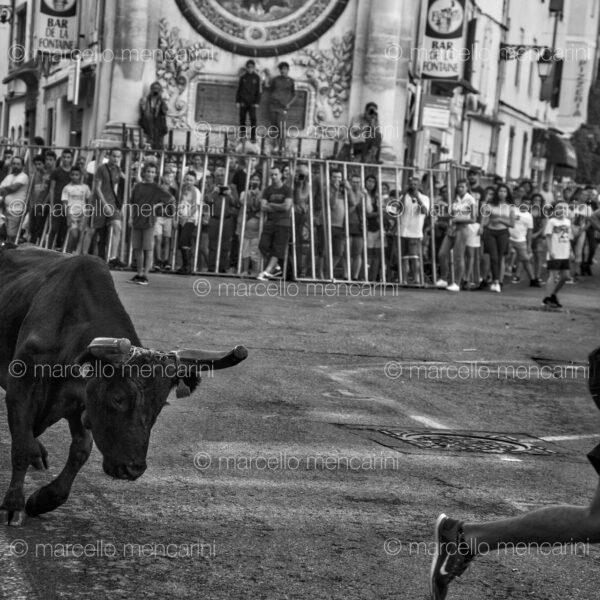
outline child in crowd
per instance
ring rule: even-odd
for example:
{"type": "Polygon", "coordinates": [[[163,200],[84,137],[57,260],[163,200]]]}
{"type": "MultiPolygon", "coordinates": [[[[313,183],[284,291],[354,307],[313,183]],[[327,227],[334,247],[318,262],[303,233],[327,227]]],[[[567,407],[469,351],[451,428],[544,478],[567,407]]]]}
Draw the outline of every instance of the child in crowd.
{"type": "Polygon", "coordinates": [[[169,194],[167,202],[159,202],[155,208],[154,245],[155,254],[153,271],[158,272],[162,270],[168,271],[172,268],[169,262],[173,225],[173,220],[175,213],[174,199],[178,193],[177,187],[173,185],[172,178],[166,177],[161,177],[159,186],[169,194]]]}
{"type": "Polygon", "coordinates": [[[480,262],[481,242],[482,228],[481,223],[476,222],[468,225],[468,235],[466,243],[466,263],[464,280],[461,285],[462,289],[474,290],[479,288],[481,282],[480,269],[480,262]]]}
{"type": "Polygon", "coordinates": [[[547,250],[545,232],[547,217],[550,211],[550,206],[545,203],[544,196],[540,193],[534,193],[531,198],[533,223],[532,242],[533,264],[534,277],[541,287],[542,282],[541,278],[541,274],[546,258],[547,250]]]}
{"type": "Polygon", "coordinates": [[[142,285],[148,285],[148,274],[152,265],[154,237],[153,239],[155,220],[155,205],[174,201],[169,193],[156,183],[157,170],[155,164],[146,164],[142,171],[142,182],[135,185],[132,192],[130,207],[131,240],[137,268],[137,273],[130,281],[142,285]]]}
{"type": "Polygon", "coordinates": [[[179,241],[178,246],[181,252],[182,260],[181,268],[177,270],[177,274],[192,274],[192,250],[195,246],[196,237],[200,214],[202,209],[201,194],[196,185],[196,173],[191,171],[185,176],[182,188],[180,203],[178,209],[178,227],[179,241]]]}
{"type": "Polygon", "coordinates": [[[549,274],[546,286],[547,294],[543,301],[543,305],[552,308],[561,308],[557,294],[570,276],[570,263],[572,228],[570,219],[566,216],[568,212],[568,206],[566,202],[560,201],[555,205],[554,216],[548,219],[545,232],[548,250],[548,268],[549,274]],[[559,277],[558,282],[554,282],[557,275],[559,277]]]}
{"type": "Polygon", "coordinates": [[[238,218],[236,234],[243,240],[242,245],[242,271],[241,276],[245,277],[256,276],[259,272],[260,255],[259,246],[260,213],[261,205],[261,180],[260,175],[255,173],[251,178],[248,193],[244,192],[241,195],[241,203],[244,208],[245,224],[242,218],[238,218]]]}
{"type": "Polygon", "coordinates": [[[84,230],[87,217],[91,215],[92,206],[88,203],[91,195],[91,191],[87,184],[82,183],[83,172],[79,166],[73,166],[70,171],[70,183],[65,186],[62,191],[61,198],[63,205],[66,209],[68,232],[67,252],[71,253],[75,253],[78,247],[79,241],[84,230]]]}

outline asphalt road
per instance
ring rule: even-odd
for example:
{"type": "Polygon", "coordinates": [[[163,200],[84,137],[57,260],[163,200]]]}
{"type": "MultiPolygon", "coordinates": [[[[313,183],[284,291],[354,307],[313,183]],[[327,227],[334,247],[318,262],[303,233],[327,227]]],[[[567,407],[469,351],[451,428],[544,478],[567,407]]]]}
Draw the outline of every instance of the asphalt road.
{"type": "MultiPolygon", "coordinates": [[[[599,276],[566,288],[560,298],[568,309],[559,313],[540,310],[541,293],[522,284],[508,286],[504,294],[381,289],[370,292],[360,287],[248,286],[256,282],[155,275],[147,288],[128,284],[129,273],[115,273],[116,286],[145,346],[165,349],[189,347],[224,349],[243,343],[251,353],[242,365],[205,379],[193,397],[177,400],[173,394],[155,426],[148,454],[149,470],[136,482],[115,481],[103,474],[97,449],[77,478],[69,501],[55,512],[0,531],[1,595],[9,599],[157,598],[344,600],[426,599],[433,523],[440,511],[468,520],[501,518],[551,503],[586,503],[597,479],[584,454],[600,439],[600,417],[588,394],[583,366],[590,351],[600,344],[599,276]],[[484,432],[511,437],[507,445],[517,452],[489,453],[502,442],[460,437],[450,449],[414,445],[435,444],[439,430],[476,435],[484,432]]],[[[550,557],[534,553],[480,558],[451,589],[448,600],[517,599],[597,600],[599,552],[597,547],[554,549],[550,557]]],[[[61,423],[41,436],[50,454],[50,472],[32,472],[26,480],[27,494],[60,472],[67,453],[69,430],[61,423]]],[[[3,405],[0,430],[0,481],[5,489],[9,479],[10,440],[3,405]]]]}

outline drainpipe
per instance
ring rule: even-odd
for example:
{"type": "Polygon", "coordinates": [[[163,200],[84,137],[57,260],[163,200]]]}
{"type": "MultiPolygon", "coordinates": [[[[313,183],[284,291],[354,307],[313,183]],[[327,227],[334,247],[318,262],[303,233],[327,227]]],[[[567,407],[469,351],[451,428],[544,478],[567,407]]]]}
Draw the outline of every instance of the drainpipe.
{"type": "Polygon", "coordinates": [[[98,139],[98,126],[99,110],[98,110],[100,94],[100,79],[103,61],[99,58],[103,48],[102,44],[104,33],[104,22],[105,0],[100,0],[96,6],[96,15],[95,19],[97,39],[95,43],[96,53],[96,62],[94,82],[94,95],[92,108],[93,112],[91,122],[92,127],[90,139],[98,139]]]}
{"type": "MultiPolygon", "coordinates": [[[[490,158],[489,169],[493,175],[497,174],[500,132],[501,126],[497,124],[493,126],[490,148],[490,158]]],[[[496,89],[494,105],[494,118],[499,121],[499,116],[500,102],[502,94],[502,90],[505,79],[506,67],[506,61],[499,60],[496,89]]],[[[502,28],[501,43],[507,43],[508,39],[508,27],[507,25],[510,6],[510,0],[503,0],[502,28]]]]}

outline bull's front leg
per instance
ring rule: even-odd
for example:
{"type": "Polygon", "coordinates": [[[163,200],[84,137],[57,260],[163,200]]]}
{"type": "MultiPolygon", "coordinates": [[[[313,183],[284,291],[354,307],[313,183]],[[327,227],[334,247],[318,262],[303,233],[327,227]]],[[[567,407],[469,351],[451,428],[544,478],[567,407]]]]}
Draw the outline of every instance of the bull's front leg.
{"type": "Polygon", "coordinates": [[[0,524],[17,526],[22,525],[25,517],[24,507],[25,503],[23,487],[26,473],[30,464],[44,464],[44,459],[42,451],[43,446],[33,437],[33,412],[30,406],[31,397],[24,388],[16,383],[9,383],[6,396],[6,401],[9,427],[11,435],[11,454],[12,472],[10,484],[0,508],[0,524]]]}
{"type": "Polygon", "coordinates": [[[75,477],[89,457],[93,444],[91,432],[82,425],[80,413],[74,413],[67,417],[72,438],[67,461],[62,471],[52,482],[33,493],[28,499],[26,505],[26,511],[28,515],[33,516],[52,511],[65,502],[68,498],[75,477]]]}

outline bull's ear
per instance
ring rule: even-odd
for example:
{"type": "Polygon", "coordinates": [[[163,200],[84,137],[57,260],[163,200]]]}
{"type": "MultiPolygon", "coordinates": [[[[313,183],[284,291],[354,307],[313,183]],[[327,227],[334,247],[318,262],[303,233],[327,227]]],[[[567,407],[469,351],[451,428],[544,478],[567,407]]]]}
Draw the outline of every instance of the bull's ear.
{"type": "Polygon", "coordinates": [[[186,365],[179,363],[178,375],[172,379],[172,385],[176,387],[176,397],[181,398],[190,396],[197,387],[201,381],[201,373],[200,369],[190,365],[186,365]]]}

